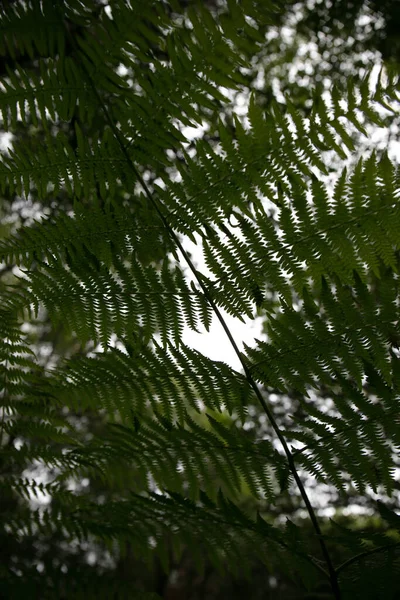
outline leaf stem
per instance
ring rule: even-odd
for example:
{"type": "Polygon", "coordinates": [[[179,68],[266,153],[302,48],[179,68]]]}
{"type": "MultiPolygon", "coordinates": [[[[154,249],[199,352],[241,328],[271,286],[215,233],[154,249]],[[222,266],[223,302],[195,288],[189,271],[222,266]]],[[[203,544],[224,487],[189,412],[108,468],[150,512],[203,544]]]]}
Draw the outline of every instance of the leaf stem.
{"type": "Polygon", "coordinates": [[[350,558],[337,567],[336,572],[337,576],[341,570],[343,570],[358,560],[366,556],[379,552],[395,548],[400,546],[400,542],[386,546],[382,546],[368,550],[362,552],[350,558]]]}
{"type": "Polygon", "coordinates": [[[231,332],[212,296],[192,261],[175,232],[169,224],[162,210],[163,205],[152,193],[130,157],[122,137],[103,101],[92,78],[83,64],[84,69],[99,103],[129,167],[139,183],[149,201],[154,208],[172,239],[179,250],[223,328],[241,364],[248,382],[255,394],[283,448],[291,471],[299,490],[318,538],[322,554],[327,566],[331,587],[335,600],[341,600],[341,595],[336,572],[322,534],[316,515],[297,470],[293,456],[272,412],[253,378],[249,368],[233,337],[231,332]]]}

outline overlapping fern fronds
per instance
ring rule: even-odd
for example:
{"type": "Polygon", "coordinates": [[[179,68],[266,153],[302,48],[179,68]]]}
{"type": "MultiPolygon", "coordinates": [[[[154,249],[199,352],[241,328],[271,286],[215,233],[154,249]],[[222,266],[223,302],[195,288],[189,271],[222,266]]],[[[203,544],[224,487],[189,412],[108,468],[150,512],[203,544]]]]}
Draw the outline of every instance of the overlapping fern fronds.
{"type": "Polygon", "coordinates": [[[390,159],[371,156],[339,176],[332,196],[325,181],[329,150],[344,159],[356,149],[351,131],[366,134],[366,123],[382,124],[379,109],[396,110],[398,80],[383,75],[373,89],[367,78],[360,87],[350,81],[347,91],[334,90],[327,101],[317,92],[308,120],[301,117],[289,101],[260,109],[255,95],[250,98],[247,120],[219,118],[220,106],[229,100],[220,88],[241,89],[246,80],[241,71],[263,41],[263,28],[273,7],[231,1],[217,15],[196,4],[182,16],[179,3],[114,2],[109,11],[90,2],[28,2],[3,11],[1,53],[9,53],[13,62],[0,92],[4,127],[34,126],[43,128],[47,142],[42,148],[19,141],[0,161],[0,188],[3,193],[30,196],[66,191],[74,200],[74,212],[38,220],[0,241],[1,260],[19,265],[22,274],[5,289],[0,323],[2,378],[2,484],[21,496],[49,493],[54,504],[41,513],[28,510],[10,517],[6,527],[18,538],[36,531],[48,536],[61,527],[67,538],[128,541],[147,554],[155,544],[166,564],[165,533],[171,534],[177,546],[189,545],[201,563],[204,550],[220,566],[228,557],[235,565],[253,550],[267,563],[276,555],[303,571],[306,563],[329,577],[335,597],[340,598],[337,574],[299,474],[302,469],[345,493],[349,479],[362,494],[368,487],[391,494],[396,484],[394,456],[399,447],[398,270],[400,243],[399,174],[390,159]],[[224,323],[221,309],[238,318],[253,317],[256,310],[268,318],[267,339],[239,354],[244,373],[209,359],[183,343],[183,329],[209,330],[213,315],[224,323]],[[294,477],[320,542],[326,567],[310,556],[306,546],[288,526],[284,531],[243,512],[235,502],[244,489],[273,503],[294,477]],[[22,341],[21,322],[44,308],[53,326],[68,332],[83,346],[91,340],[98,350],[90,356],[72,356],[51,369],[40,366],[22,341]],[[252,441],[245,433],[225,427],[216,416],[227,411],[244,421],[249,403],[260,402],[283,448],[276,449],[274,439],[252,441]],[[301,393],[304,416],[288,431],[280,430],[268,401],[268,387],[301,393]],[[108,500],[102,505],[68,489],[69,479],[101,479],[108,500]],[[190,150],[181,128],[206,121],[219,143],[198,140],[190,150]],[[199,273],[185,249],[184,234],[201,244],[210,274],[199,273]],[[79,415],[101,416],[103,425],[89,442],[79,428],[79,415]],[[54,478],[46,485],[20,473],[36,461],[47,466],[54,478]],[[332,390],[333,410],[322,410],[309,396],[322,385],[332,390]],[[51,133],[55,120],[74,121],[74,139],[51,133]],[[101,115],[106,124],[100,138],[86,136],[86,125],[101,115]],[[23,62],[39,52],[39,69],[32,74],[23,62]],[[155,245],[166,249],[158,263],[148,257],[155,245]],[[297,450],[289,450],[288,440],[301,443],[297,450]]]}

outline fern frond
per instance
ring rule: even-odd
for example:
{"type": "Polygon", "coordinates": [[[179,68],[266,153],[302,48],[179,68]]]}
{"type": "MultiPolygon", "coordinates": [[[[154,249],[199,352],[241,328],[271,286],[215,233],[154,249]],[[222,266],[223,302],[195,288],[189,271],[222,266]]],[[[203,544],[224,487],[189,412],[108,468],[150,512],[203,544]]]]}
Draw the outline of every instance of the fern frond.
{"type": "Polygon", "coordinates": [[[245,377],[224,363],[213,361],[200,353],[181,344],[179,349],[170,345],[165,350],[158,345],[152,350],[143,346],[139,351],[132,350],[131,356],[115,348],[110,348],[108,352],[99,354],[94,358],[77,359],[67,363],[65,373],[62,369],[57,375],[55,383],[59,398],[73,406],[84,408],[103,406],[112,417],[116,410],[120,411],[123,419],[130,418],[130,410],[134,410],[138,417],[150,406],[155,413],[160,412],[172,422],[177,416],[183,424],[187,406],[199,413],[199,400],[212,410],[235,410],[243,420],[252,393],[247,384],[245,377]]]}
{"type": "Polygon", "coordinates": [[[98,189],[102,198],[113,196],[116,186],[116,178],[124,179],[124,169],[126,162],[114,140],[106,133],[103,140],[93,140],[89,142],[84,136],[80,128],[76,124],[77,151],[75,152],[61,131],[56,138],[49,138],[45,147],[39,148],[35,147],[29,148],[26,144],[9,151],[9,156],[4,156],[0,166],[0,190],[7,190],[28,196],[32,186],[36,188],[41,195],[45,195],[50,184],[53,186],[54,192],[58,193],[63,184],[69,193],[78,197],[90,197],[94,190],[98,189]]]}
{"type": "MultiPolygon", "coordinates": [[[[179,552],[185,545],[193,550],[195,563],[201,568],[204,555],[218,568],[223,569],[226,560],[232,561],[239,569],[245,569],[254,556],[254,549],[257,548],[258,559],[270,561],[274,554],[270,549],[274,549],[276,558],[284,559],[285,551],[293,556],[285,542],[285,538],[279,530],[268,524],[260,518],[258,524],[231,503],[220,493],[218,504],[207,501],[207,508],[197,505],[176,493],[172,492],[168,495],[153,493],[146,497],[132,493],[126,500],[110,502],[111,510],[105,510],[105,507],[82,500],[75,510],[68,509],[68,505],[60,502],[58,510],[60,522],[68,533],[81,540],[91,534],[100,539],[109,540],[117,538],[122,546],[124,541],[133,543],[143,557],[148,555],[152,542],[164,565],[168,569],[168,556],[165,544],[165,533],[171,536],[179,552]],[[263,533],[260,537],[261,522],[263,533]]],[[[45,524],[49,527],[54,521],[55,514],[48,510],[43,512],[41,520],[35,519],[35,525],[41,530],[45,524]]],[[[11,532],[20,527],[22,523],[12,522],[9,526],[11,532]]]]}
{"type": "MultiPolygon", "coordinates": [[[[216,299],[225,298],[224,308],[234,315],[249,314],[251,307],[245,297],[251,298],[255,283],[261,288],[267,283],[291,304],[292,298],[282,273],[288,273],[295,291],[300,294],[310,277],[317,283],[322,274],[335,272],[344,283],[351,283],[353,270],[365,272],[369,269],[376,270],[379,259],[394,267],[393,243],[397,243],[397,192],[394,183],[397,177],[386,156],[377,164],[373,156],[363,168],[360,163],[353,176],[354,183],[345,183],[345,172],[339,183],[332,200],[328,200],[315,172],[323,173],[325,168],[318,158],[318,148],[308,135],[314,123],[307,128],[298,126],[293,134],[293,122],[302,123],[298,118],[288,122],[275,108],[265,116],[252,100],[249,115],[251,127],[247,132],[236,119],[235,141],[228,128],[220,127],[225,158],[201,140],[197,145],[197,160],[186,157],[186,165],[179,167],[181,183],[164,181],[166,187],[156,187],[157,192],[168,212],[170,226],[189,236],[195,231],[204,238],[204,252],[207,264],[216,279],[212,286],[216,299]],[[264,193],[275,206],[279,217],[274,224],[262,206],[259,194],[264,193]],[[386,219],[386,211],[393,223],[388,240],[383,228],[376,229],[376,219],[386,219]],[[362,179],[361,205],[356,209],[352,195],[362,179]],[[232,215],[238,220],[240,234],[233,229],[229,220],[232,215]],[[230,298],[243,298],[239,305],[229,305],[230,298]],[[314,189],[313,204],[307,197],[309,189],[314,189]],[[272,191],[276,185],[277,193],[272,191]]],[[[321,136],[327,131],[326,124],[321,129],[321,136]]]]}
{"type": "Polygon", "coordinates": [[[0,311],[1,429],[2,460],[6,466],[0,486],[22,505],[7,512],[5,532],[22,542],[29,537],[133,543],[136,551],[150,558],[154,546],[167,570],[171,539],[177,554],[189,546],[200,565],[206,555],[217,567],[249,565],[255,554],[265,562],[281,561],[307,575],[319,565],[306,551],[315,540],[301,534],[293,522],[280,529],[246,514],[237,499],[244,490],[273,504],[294,478],[306,507],[327,568],[334,595],[340,597],[335,568],[301,477],[303,470],[345,492],[350,481],[361,494],[371,489],[392,494],[396,486],[394,453],[399,447],[398,407],[400,379],[397,352],[399,338],[398,274],[400,215],[398,208],[399,171],[385,155],[379,162],[374,154],[341,173],[331,196],[328,192],[326,152],[332,151],[344,160],[355,148],[355,132],[366,135],[368,122],[385,125],[376,108],[398,102],[398,80],[381,77],[373,90],[370,79],[324,95],[318,88],[308,117],[304,119],[289,100],[260,109],[256,93],[250,96],[247,118],[230,117],[229,97],[241,90],[247,94],[247,67],[264,40],[264,28],[274,8],[267,3],[228,1],[226,6],[191,5],[183,12],[178,2],[115,2],[106,7],[91,0],[52,3],[46,0],[3,8],[1,53],[8,53],[0,101],[4,123],[12,129],[36,125],[38,133],[18,142],[0,160],[1,193],[50,200],[53,207],[61,193],[72,198],[75,212],[23,226],[0,244],[1,258],[19,264],[23,274],[6,286],[0,311]],[[40,366],[19,326],[33,308],[83,346],[90,340],[103,346],[90,356],[75,356],[59,361],[51,369],[40,366]],[[213,312],[221,321],[245,374],[203,355],[182,343],[184,327],[209,329],[213,312]],[[271,440],[252,440],[207,413],[227,413],[244,424],[248,405],[259,402],[285,453],[281,456],[271,440]],[[268,318],[267,339],[241,353],[219,308],[238,318],[252,317],[255,310],[268,318]],[[297,393],[300,417],[283,432],[267,402],[266,388],[297,393]],[[179,236],[201,239],[209,275],[200,274],[179,236]],[[104,489],[105,504],[92,500],[98,489],[71,491],[67,483],[85,478],[104,489]],[[209,137],[189,144],[182,126],[203,125],[209,137]],[[52,472],[49,483],[37,483],[28,472],[37,463],[52,472]],[[51,495],[51,506],[36,511],[25,502],[37,494],[51,495]],[[315,402],[314,390],[329,389],[330,408],[315,402]],[[100,426],[89,431],[82,423],[94,411],[100,426]],[[193,283],[179,263],[177,250],[189,266],[193,283]],[[287,439],[302,443],[291,451],[287,439]],[[223,103],[228,109],[223,118],[218,114],[223,103]]]}
{"type": "MultiPolygon", "coordinates": [[[[112,334],[129,339],[140,333],[144,340],[149,340],[156,332],[160,333],[163,345],[172,340],[179,345],[185,324],[197,331],[197,320],[200,316],[202,326],[208,328],[211,320],[209,308],[201,293],[189,288],[179,268],[169,269],[166,262],[161,274],[152,266],[145,267],[133,257],[129,263],[125,264],[120,260],[114,258],[115,270],[111,272],[93,259],[94,264],[76,265],[69,269],[54,260],[51,265],[42,265],[40,270],[23,272],[30,282],[29,292],[36,298],[46,298],[44,303],[54,324],[64,323],[70,331],[78,332],[80,339],[87,341],[91,339],[102,342],[105,347],[109,345],[112,334]]],[[[88,259],[95,255],[88,253],[88,259]]]]}
{"type": "Polygon", "coordinates": [[[63,22],[55,3],[47,3],[29,2],[24,4],[12,3],[6,7],[2,5],[0,17],[1,26],[0,31],[0,55],[8,54],[15,60],[22,54],[27,54],[32,59],[37,51],[42,56],[53,55],[57,53],[62,56],[65,48],[65,32],[63,22]],[[36,27],[31,27],[34,22],[36,27]]]}
{"type": "Polygon", "coordinates": [[[49,116],[53,122],[59,119],[67,121],[73,118],[77,109],[80,121],[91,125],[96,109],[92,90],[84,80],[75,62],[66,56],[63,61],[51,59],[39,62],[40,75],[35,71],[29,71],[18,65],[12,71],[7,65],[7,78],[3,78],[2,83],[4,89],[0,94],[0,109],[3,119],[4,129],[17,128],[17,123],[21,122],[26,126],[32,123],[36,128],[39,123],[48,129],[49,116]]]}
{"type": "Polygon", "coordinates": [[[243,435],[220,425],[217,430],[219,435],[205,429],[186,416],[185,420],[191,429],[167,422],[163,424],[153,421],[140,422],[139,431],[117,424],[112,425],[102,438],[85,447],[73,451],[68,458],[79,466],[82,458],[83,469],[92,469],[95,473],[99,468],[105,475],[112,472],[114,478],[116,469],[126,470],[130,464],[135,470],[135,480],[132,484],[134,489],[140,489],[150,473],[160,489],[167,489],[187,495],[195,501],[198,497],[199,491],[204,490],[210,498],[215,499],[215,480],[227,491],[231,497],[237,498],[245,483],[256,498],[262,493],[272,503],[274,496],[274,487],[271,470],[267,463],[275,456],[272,447],[268,442],[253,444],[243,435]]]}
{"type": "MultiPolygon", "coordinates": [[[[394,483],[393,447],[398,447],[400,441],[393,422],[398,407],[397,360],[393,354],[391,343],[398,335],[397,276],[385,274],[383,281],[384,294],[373,303],[366,287],[356,274],[353,289],[337,285],[335,295],[324,282],[319,306],[305,296],[305,312],[297,312],[287,307],[281,316],[270,322],[268,332],[270,343],[259,342],[258,350],[247,348],[248,354],[254,365],[252,369],[256,378],[271,386],[292,387],[307,395],[310,389],[325,385],[331,390],[336,413],[318,410],[312,401],[304,401],[304,410],[312,419],[301,422],[301,430],[289,431],[287,435],[304,443],[306,452],[311,452],[312,464],[324,466],[317,474],[324,480],[323,472],[341,488],[338,464],[354,478],[360,491],[368,483],[375,490],[378,484],[384,484],[387,493],[392,493],[394,483]],[[369,391],[379,398],[380,404],[374,404],[360,391],[365,376],[369,391]],[[380,475],[376,476],[376,465],[384,465],[380,475]],[[338,392],[333,391],[338,384],[342,389],[338,392]],[[383,322],[382,313],[388,319],[383,322]],[[313,432],[308,434],[305,428],[313,432]]],[[[301,453],[298,458],[307,469],[313,468],[307,456],[301,453]]]]}

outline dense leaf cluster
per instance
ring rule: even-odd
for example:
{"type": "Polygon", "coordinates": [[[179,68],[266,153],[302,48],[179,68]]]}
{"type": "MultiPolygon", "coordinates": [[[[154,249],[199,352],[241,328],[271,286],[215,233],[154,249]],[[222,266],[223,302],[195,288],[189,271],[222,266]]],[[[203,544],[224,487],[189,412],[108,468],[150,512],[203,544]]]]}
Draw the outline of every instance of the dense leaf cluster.
{"type": "MultiPolygon", "coordinates": [[[[0,160],[0,190],[26,198],[67,193],[74,209],[39,218],[7,234],[0,242],[0,256],[6,265],[18,265],[0,287],[1,449],[0,489],[29,500],[17,511],[6,509],[3,534],[22,544],[26,537],[60,535],[66,541],[87,540],[132,547],[144,557],[156,550],[167,569],[172,545],[176,556],[189,546],[200,567],[206,557],[218,566],[244,567],[256,556],[271,568],[277,561],[309,587],[322,574],[330,584],[334,597],[365,598],[370,589],[359,572],[377,565],[374,598],[388,598],[388,579],[398,575],[398,517],[383,506],[379,509],[392,528],[391,537],[341,530],[337,537],[355,555],[341,566],[335,565],[307,494],[306,473],[346,494],[352,486],[391,497],[397,485],[397,455],[399,444],[399,274],[400,225],[398,168],[386,155],[379,159],[373,154],[341,172],[331,194],[327,181],[330,152],[344,161],[355,149],[353,132],[366,135],[368,123],[383,126],[381,113],[396,113],[399,98],[398,79],[383,71],[375,84],[369,77],[326,95],[316,90],[308,116],[301,115],[290,99],[261,108],[255,92],[251,97],[246,118],[221,116],[221,106],[229,103],[229,92],[246,86],[246,65],[264,41],[264,29],[275,9],[273,3],[230,0],[216,11],[194,2],[184,12],[179,2],[112,2],[108,8],[94,1],[40,2],[33,1],[2,7],[0,52],[10,58],[0,91],[2,128],[33,127],[43,131],[43,146],[19,137],[0,160]],[[285,528],[239,506],[242,490],[271,504],[297,484],[315,532],[308,538],[290,521],[285,528]],[[67,332],[82,349],[92,342],[95,352],[71,352],[55,365],[43,365],[29,346],[26,326],[45,310],[54,328],[67,332]],[[213,318],[220,320],[242,364],[242,372],[207,357],[183,343],[184,327],[203,332],[211,327],[213,318]],[[224,312],[240,319],[262,313],[268,320],[267,339],[240,353],[224,319],[224,312]],[[299,394],[303,417],[286,430],[278,425],[268,396],[271,389],[299,394]],[[244,430],[224,424],[225,412],[245,422],[249,406],[258,402],[268,418],[274,438],[253,440],[244,430]],[[206,122],[216,138],[195,141],[190,150],[183,129],[206,122]],[[209,271],[200,273],[185,248],[187,238],[199,244],[209,271]],[[94,498],[78,488],[83,480],[101,482],[104,495],[94,498]],[[331,410],[316,405],[311,395],[322,388],[330,390],[331,410]],[[97,415],[102,424],[87,437],[81,427],[84,415],[97,415]],[[74,136],[52,130],[58,121],[71,122],[74,136]],[[29,473],[33,465],[42,465],[48,476],[44,483],[29,473]],[[91,135],[90,125],[100,116],[105,121],[100,133],[91,135]],[[31,73],[24,58],[40,56],[31,73]],[[33,497],[48,497],[48,505],[32,504],[33,497]]],[[[0,573],[11,598],[29,584],[32,574],[10,568],[0,573]]],[[[97,585],[90,580],[84,592],[97,597],[97,585]]],[[[54,573],[54,597],[64,575],[54,573]]]]}

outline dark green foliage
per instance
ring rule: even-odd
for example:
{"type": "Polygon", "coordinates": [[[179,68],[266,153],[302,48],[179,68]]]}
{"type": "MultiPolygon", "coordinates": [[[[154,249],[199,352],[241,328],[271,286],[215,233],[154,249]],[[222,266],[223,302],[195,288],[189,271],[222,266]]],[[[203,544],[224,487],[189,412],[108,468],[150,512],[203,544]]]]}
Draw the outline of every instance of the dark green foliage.
{"type": "MultiPolygon", "coordinates": [[[[3,535],[16,557],[24,544],[95,544],[124,554],[129,548],[150,563],[156,553],[165,569],[188,548],[200,571],[209,561],[221,569],[239,569],[248,574],[255,557],[273,571],[277,564],[309,590],[323,579],[336,598],[347,598],[396,598],[398,570],[398,515],[379,504],[380,513],[391,529],[374,536],[341,528],[337,538],[354,555],[339,567],[330,555],[330,535],[324,535],[306,493],[308,474],[346,496],[355,487],[358,494],[393,498],[398,487],[399,409],[399,252],[400,248],[399,171],[387,156],[366,156],[352,167],[344,164],[331,194],[327,179],[331,154],[344,162],[356,152],[355,136],[367,134],[368,125],[385,126],[386,115],[397,114],[398,78],[383,71],[375,84],[369,76],[324,94],[317,88],[306,118],[288,97],[283,105],[271,100],[265,109],[256,92],[249,97],[247,120],[232,114],[229,93],[246,92],[246,66],[262,47],[266,25],[277,16],[274,3],[233,0],[212,9],[194,2],[185,11],[179,2],[111,2],[109,10],[99,2],[31,2],[2,8],[0,51],[7,61],[0,97],[3,129],[36,128],[42,137],[18,137],[0,161],[0,189],[5,196],[59,199],[65,193],[71,203],[22,226],[7,230],[0,242],[0,259],[13,270],[1,285],[0,358],[2,397],[0,488],[4,492],[3,535]],[[217,317],[230,335],[221,310],[241,320],[260,314],[267,319],[267,338],[241,353],[231,337],[242,371],[206,357],[183,342],[184,327],[207,332],[217,317]],[[45,364],[29,341],[29,327],[42,315],[72,343],[60,360],[45,364]],[[267,511],[297,486],[314,529],[305,531],[294,522],[272,522],[267,511]],[[277,422],[269,394],[272,390],[297,395],[299,411],[288,428],[277,422]],[[259,403],[273,432],[268,439],[254,439],[244,427],[250,406],[259,403]],[[184,247],[188,238],[202,247],[209,273],[199,272],[184,247]],[[205,123],[213,137],[188,143],[182,128],[205,123]],[[315,393],[329,391],[330,409],[315,402],[315,393]],[[39,464],[47,477],[41,482],[31,470],[39,464]]],[[[42,598],[142,598],[146,590],[121,586],[105,572],[97,580],[88,568],[73,574],[47,567],[41,579],[33,558],[16,569],[11,559],[0,573],[7,597],[21,597],[29,586],[44,583],[42,598]]]]}

